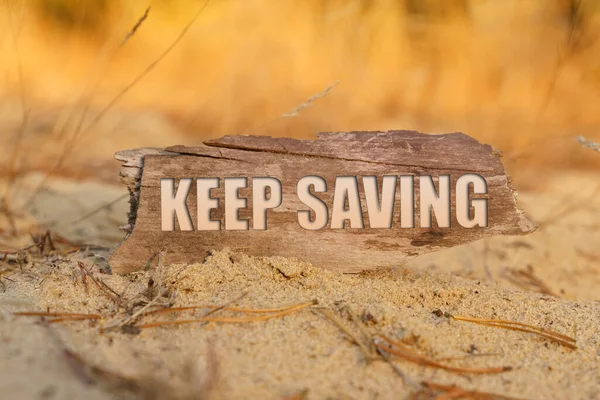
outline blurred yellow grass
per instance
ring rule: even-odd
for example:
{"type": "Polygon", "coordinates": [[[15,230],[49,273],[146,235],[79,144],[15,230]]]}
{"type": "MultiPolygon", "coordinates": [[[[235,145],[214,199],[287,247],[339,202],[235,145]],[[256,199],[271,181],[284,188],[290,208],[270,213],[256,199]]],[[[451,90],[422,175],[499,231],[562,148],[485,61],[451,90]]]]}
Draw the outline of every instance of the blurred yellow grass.
{"type": "MultiPolygon", "coordinates": [[[[462,131],[512,154],[524,155],[527,162],[565,166],[598,165],[595,155],[580,149],[574,137],[580,134],[598,140],[600,77],[600,2],[596,0],[570,0],[380,0],[376,1],[306,0],[212,0],[179,45],[139,84],[118,103],[119,110],[149,110],[163,114],[192,140],[230,133],[250,133],[309,137],[318,131],[377,129],[413,129],[429,132],[462,131]],[[341,83],[295,118],[276,119],[337,81],[341,83]]],[[[0,102],[20,97],[19,67],[29,108],[65,112],[82,104],[82,94],[99,110],[170,45],[204,0],[107,1],[65,0],[5,0],[0,5],[0,102]],[[105,55],[121,41],[149,4],[152,8],[146,22],[109,62],[105,55]]],[[[2,140],[15,133],[2,132],[2,140]]]]}

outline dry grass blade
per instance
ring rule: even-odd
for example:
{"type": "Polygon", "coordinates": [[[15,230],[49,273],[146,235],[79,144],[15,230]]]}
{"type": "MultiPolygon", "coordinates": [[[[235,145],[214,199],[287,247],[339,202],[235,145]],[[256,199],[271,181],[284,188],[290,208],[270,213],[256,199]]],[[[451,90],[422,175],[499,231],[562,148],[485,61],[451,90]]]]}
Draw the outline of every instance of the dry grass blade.
{"type": "Polygon", "coordinates": [[[436,368],[459,373],[486,374],[494,374],[506,372],[512,370],[512,367],[499,367],[473,368],[457,367],[445,365],[433,360],[431,360],[419,355],[401,343],[393,340],[386,336],[379,334],[378,337],[384,340],[387,344],[376,342],[375,345],[382,350],[393,355],[420,365],[436,368]]]}
{"type": "Polygon", "coordinates": [[[162,61],[178,44],[198,18],[208,4],[210,0],[206,0],[199,10],[194,14],[190,20],[171,44],[153,61],[114,97],[98,114],[79,134],[80,137],[83,136],[91,130],[104,116],[109,111],[116,105],[118,101],[136,85],[162,61]]]}
{"type": "Polygon", "coordinates": [[[73,371],[84,383],[89,384],[99,381],[110,386],[121,387],[131,389],[139,389],[139,384],[136,379],[124,376],[99,366],[90,364],[80,355],[64,347],[63,353],[67,362],[73,371]]]}
{"type": "Polygon", "coordinates": [[[129,197],[128,193],[120,196],[114,200],[104,204],[78,218],[71,222],[61,222],[53,226],[53,229],[58,226],[62,226],[66,224],[72,226],[78,224],[83,221],[89,218],[106,209],[110,209],[114,205],[119,202],[129,197]]]}
{"type": "Polygon", "coordinates": [[[579,28],[581,24],[581,7],[582,0],[572,1],[571,15],[569,19],[569,30],[566,43],[563,50],[558,55],[555,66],[551,76],[551,80],[536,116],[536,122],[540,120],[543,116],[551,102],[556,90],[557,82],[560,74],[565,65],[568,58],[571,54],[573,48],[575,33],[579,28]]]}
{"type": "Polygon", "coordinates": [[[293,305],[283,311],[266,315],[245,318],[241,317],[204,317],[195,319],[164,321],[158,321],[141,325],[137,325],[137,328],[142,329],[170,325],[178,325],[195,323],[208,322],[235,323],[243,323],[264,321],[285,316],[302,309],[316,304],[316,301],[309,302],[293,305]]]}
{"type": "Polygon", "coordinates": [[[24,258],[29,258],[34,255],[39,259],[54,254],[65,256],[65,255],[85,249],[89,249],[93,248],[100,249],[105,249],[98,246],[91,246],[83,243],[79,243],[68,240],[49,230],[42,234],[38,234],[30,233],[33,244],[17,249],[6,249],[0,250],[0,257],[5,261],[9,260],[14,261],[18,261],[22,259],[27,262],[24,258]]]}
{"type": "Polygon", "coordinates": [[[285,396],[280,399],[282,400],[302,400],[306,399],[310,391],[308,390],[310,389],[304,389],[299,392],[290,396],[285,396]]]}
{"type": "MultiPolygon", "coordinates": [[[[569,30],[566,42],[562,51],[559,51],[554,68],[551,74],[549,84],[547,88],[535,117],[535,125],[539,123],[546,112],[554,96],[558,79],[562,70],[566,64],[568,58],[571,54],[573,48],[575,32],[578,30],[581,24],[582,12],[581,8],[582,0],[570,0],[572,6],[569,21],[569,30]]],[[[510,154],[506,159],[513,161],[539,149],[540,145],[544,144],[557,139],[565,139],[571,137],[571,133],[552,136],[544,135],[532,140],[521,149],[510,154]]]]}
{"type": "MultiPolygon", "coordinates": [[[[15,142],[13,150],[9,161],[8,174],[9,179],[4,194],[4,201],[8,202],[13,188],[16,182],[17,176],[20,174],[17,168],[17,164],[21,151],[22,141],[29,122],[30,113],[30,109],[24,109],[22,120],[15,142]]],[[[14,224],[11,224],[13,229],[12,234],[16,234],[16,229],[14,229],[14,224]]],[[[7,211],[10,209],[7,205],[7,211]]],[[[23,107],[27,107],[24,104],[23,107]]]]}
{"type": "Polygon", "coordinates": [[[324,97],[336,86],[341,82],[339,80],[329,86],[322,91],[312,96],[303,103],[297,106],[289,112],[285,113],[280,116],[254,127],[251,131],[255,131],[268,125],[280,119],[290,118],[298,116],[302,110],[311,106],[313,102],[324,97]]]}
{"type": "MultiPolygon", "coordinates": [[[[78,100],[78,102],[83,102],[82,111],[76,123],[71,135],[66,142],[62,153],[52,169],[48,171],[30,198],[23,204],[26,209],[31,205],[49,177],[65,164],[64,163],[75,148],[77,140],[80,138],[84,122],[85,122],[89,111],[92,105],[92,96],[85,94],[95,89],[102,79],[102,76],[95,76],[95,81],[93,84],[88,81],[86,88],[78,100]],[[81,99],[85,96],[87,97],[84,101],[81,99]]],[[[120,45],[107,51],[101,52],[102,57],[99,58],[96,63],[98,69],[103,70],[117,54],[119,49],[123,47],[128,40],[135,34],[142,24],[147,18],[151,7],[148,7],[145,12],[138,20],[129,32],[125,36],[120,45]]],[[[58,132],[60,139],[66,134],[66,131],[75,117],[74,112],[69,115],[61,126],[57,124],[54,126],[53,133],[58,132]]]]}
{"type": "Polygon", "coordinates": [[[542,337],[572,349],[577,349],[576,343],[576,339],[553,331],[518,322],[503,320],[484,319],[456,316],[452,316],[453,319],[460,321],[475,323],[487,326],[495,327],[535,334],[542,337]]]}
{"type": "Polygon", "coordinates": [[[10,214],[8,203],[11,192],[15,184],[18,173],[16,166],[21,154],[21,149],[23,138],[29,122],[30,110],[27,104],[25,89],[25,80],[23,72],[23,66],[21,54],[19,48],[18,39],[22,27],[24,7],[25,3],[21,3],[21,19],[18,26],[13,25],[12,5],[8,2],[5,3],[8,11],[9,23],[15,54],[15,58],[17,65],[19,84],[19,92],[22,111],[22,117],[20,126],[16,136],[14,147],[8,165],[8,174],[9,180],[4,195],[3,203],[6,203],[6,209],[5,211],[11,225],[12,234],[16,236],[16,230],[10,214]]]}
{"type": "Polygon", "coordinates": [[[10,230],[11,235],[17,236],[18,232],[15,221],[14,210],[12,210],[7,199],[9,194],[8,193],[4,197],[0,199],[0,213],[5,215],[9,224],[10,230]]]}
{"type": "Polygon", "coordinates": [[[141,25],[147,18],[149,14],[151,8],[152,7],[148,6],[144,13],[139,19],[129,32],[126,34],[121,44],[122,45],[124,45],[137,31],[141,25]]]}
{"type": "Polygon", "coordinates": [[[299,105],[289,112],[284,114],[279,117],[281,118],[289,118],[298,116],[303,109],[310,107],[313,102],[324,97],[336,86],[341,82],[339,80],[329,86],[319,93],[312,96],[303,103],[299,105]]]}
{"type": "Polygon", "coordinates": [[[56,333],[47,325],[49,331],[55,339],[61,350],[63,357],[69,368],[80,381],[87,385],[98,385],[108,390],[117,398],[156,399],[204,399],[211,398],[210,394],[214,389],[213,385],[217,378],[218,370],[218,362],[215,353],[208,351],[208,377],[201,386],[198,386],[199,379],[189,367],[180,372],[189,383],[189,388],[183,391],[157,375],[152,373],[147,376],[128,376],[117,371],[89,362],[85,357],[66,347],[56,333]]]}
{"type": "Polygon", "coordinates": [[[575,249],[579,256],[589,261],[597,263],[600,262],[600,254],[591,253],[578,248],[575,249]]]}
{"type": "Polygon", "coordinates": [[[33,244],[28,246],[27,246],[20,249],[14,249],[0,250],[0,253],[4,254],[2,255],[16,254],[26,251],[33,248],[37,246],[39,244],[33,244]]]}
{"type": "MultiPolygon", "coordinates": [[[[163,52],[129,83],[104,107],[98,113],[84,129],[83,125],[88,105],[71,139],[67,144],[63,152],[52,169],[46,173],[34,191],[34,192],[24,204],[23,208],[29,208],[37,197],[49,178],[61,167],[71,153],[76,149],[78,140],[89,132],[120,100],[127,93],[134,87],[149,73],[174,49],[194,23],[208,4],[210,0],[206,0],[199,10],[194,14],[190,20],[175,39],[163,52]]],[[[123,45],[135,32],[147,17],[148,8],[146,12],[134,26],[122,43],[123,45]]]]}
{"type": "Polygon", "coordinates": [[[466,390],[454,385],[445,385],[428,382],[423,382],[423,388],[412,394],[409,400],[440,400],[459,399],[482,400],[521,400],[518,398],[512,397],[490,393],[484,392],[466,390]]]}
{"type": "Polygon", "coordinates": [[[562,210],[553,213],[542,221],[537,224],[541,227],[546,227],[557,222],[572,213],[590,206],[592,204],[592,200],[600,193],[600,185],[597,185],[593,191],[587,196],[583,199],[573,202],[573,201],[565,205],[566,201],[563,204],[562,210]]]}
{"type": "Polygon", "coordinates": [[[526,290],[532,290],[544,294],[556,297],[560,297],[556,293],[551,290],[540,278],[536,277],[532,268],[530,266],[525,270],[519,270],[509,269],[507,270],[506,279],[512,283],[526,290]]]}
{"type": "Polygon", "coordinates": [[[489,240],[490,239],[487,238],[483,239],[483,253],[482,251],[483,259],[483,265],[484,271],[491,282],[495,282],[494,278],[489,268],[488,259],[488,258],[490,251],[489,240]]]}
{"type": "Polygon", "coordinates": [[[129,390],[139,391],[141,387],[135,378],[128,377],[99,366],[91,364],[83,357],[74,351],[67,348],[57,333],[50,325],[45,324],[50,336],[60,349],[65,360],[73,373],[85,384],[103,384],[115,388],[121,388],[129,390]]]}
{"type": "Polygon", "coordinates": [[[588,148],[592,150],[600,153],[600,145],[599,143],[588,140],[582,136],[578,136],[576,139],[578,142],[582,144],[582,146],[588,148]]]}

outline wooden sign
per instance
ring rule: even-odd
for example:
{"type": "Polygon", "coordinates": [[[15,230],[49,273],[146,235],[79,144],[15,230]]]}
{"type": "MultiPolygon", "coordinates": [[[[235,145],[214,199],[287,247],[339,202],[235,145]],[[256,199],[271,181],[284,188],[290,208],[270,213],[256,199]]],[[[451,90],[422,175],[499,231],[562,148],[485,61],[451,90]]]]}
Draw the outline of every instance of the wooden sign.
{"type": "Polygon", "coordinates": [[[395,266],[421,254],[470,242],[487,236],[525,234],[536,228],[517,207],[514,194],[499,157],[493,149],[461,133],[430,135],[409,131],[321,133],[315,141],[257,136],[230,136],[208,141],[197,147],[175,146],[163,149],[144,148],[119,152],[115,157],[123,163],[121,177],[131,193],[128,234],[108,260],[114,272],[123,273],[141,269],[159,252],[165,252],[168,263],[201,262],[209,250],[225,248],[255,256],[285,256],[296,257],[321,267],[344,272],[357,272],[374,268],[395,266]]]}

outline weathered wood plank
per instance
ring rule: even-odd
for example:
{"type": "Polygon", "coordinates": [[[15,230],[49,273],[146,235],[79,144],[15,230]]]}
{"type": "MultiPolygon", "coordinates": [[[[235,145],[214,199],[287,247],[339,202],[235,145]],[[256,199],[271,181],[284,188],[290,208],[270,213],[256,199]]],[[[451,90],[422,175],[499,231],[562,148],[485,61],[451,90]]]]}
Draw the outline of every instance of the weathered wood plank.
{"type": "MultiPolygon", "coordinates": [[[[234,251],[259,256],[279,255],[301,258],[318,266],[344,272],[351,272],[398,265],[420,254],[473,241],[488,236],[503,234],[527,234],[536,228],[517,207],[514,194],[499,158],[490,146],[481,144],[464,134],[429,135],[408,131],[358,132],[321,134],[315,141],[255,136],[229,136],[205,142],[204,146],[193,147],[175,146],[164,149],[141,149],[119,152],[116,158],[124,162],[122,176],[132,195],[129,224],[134,229],[112,254],[110,261],[113,271],[120,273],[141,269],[156,252],[167,250],[167,262],[178,263],[200,261],[208,250],[228,248],[234,251]],[[161,231],[161,178],[220,178],[221,186],[210,193],[213,198],[220,198],[219,206],[210,213],[212,220],[219,220],[224,228],[223,179],[235,177],[249,178],[248,187],[239,190],[239,196],[247,199],[247,207],[238,210],[240,219],[248,220],[251,228],[253,218],[252,177],[275,177],[281,182],[282,206],[267,210],[267,230],[169,231],[161,231]],[[339,176],[377,176],[380,200],[383,175],[414,176],[415,228],[400,228],[400,195],[397,187],[392,228],[371,228],[363,187],[359,177],[359,196],[364,219],[364,228],[331,229],[307,230],[298,224],[298,210],[310,210],[298,197],[296,185],[300,179],[311,174],[324,178],[329,191],[316,195],[328,205],[328,221],[332,216],[333,189],[339,176]],[[466,173],[478,173],[487,182],[488,227],[463,228],[458,222],[455,213],[451,212],[451,227],[420,228],[420,199],[419,176],[433,176],[450,175],[451,188],[455,187],[458,178],[466,173]]],[[[189,191],[186,203],[196,230],[197,196],[195,183],[189,191]]],[[[456,195],[451,190],[451,211],[456,209],[456,195]]]]}
{"type": "Polygon", "coordinates": [[[320,133],[317,140],[302,140],[287,138],[276,138],[265,136],[228,136],[218,139],[206,141],[206,145],[215,147],[320,157],[353,161],[360,161],[410,167],[446,170],[450,169],[468,172],[487,172],[504,173],[500,159],[488,157],[492,151],[491,146],[479,144],[476,140],[462,133],[455,133],[439,135],[426,135],[413,131],[390,131],[388,132],[354,132],[320,133]],[[469,170],[469,165],[477,167],[469,170]],[[466,159],[471,161],[466,164],[466,159]]]}

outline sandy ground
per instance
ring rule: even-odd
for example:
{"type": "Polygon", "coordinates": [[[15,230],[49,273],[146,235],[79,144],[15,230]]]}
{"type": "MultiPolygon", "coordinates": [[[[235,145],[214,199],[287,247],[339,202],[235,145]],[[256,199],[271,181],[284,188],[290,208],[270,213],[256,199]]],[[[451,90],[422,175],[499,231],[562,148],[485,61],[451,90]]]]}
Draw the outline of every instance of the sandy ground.
{"type": "MultiPolygon", "coordinates": [[[[598,186],[597,174],[565,173],[553,175],[543,189],[520,193],[521,205],[542,227],[527,237],[499,237],[424,256],[394,270],[358,275],[344,275],[314,268],[298,260],[279,258],[254,258],[219,250],[193,266],[169,265],[168,254],[147,270],[125,276],[104,274],[103,251],[95,248],[68,256],[52,255],[20,266],[14,262],[2,265],[0,296],[0,388],[1,398],[29,399],[114,398],[237,399],[247,398],[284,399],[404,399],[418,392],[422,380],[522,399],[600,399],[600,293],[600,195],[593,197],[598,186]],[[403,343],[413,352],[447,366],[472,368],[511,367],[500,373],[461,373],[423,365],[392,356],[368,358],[371,339],[379,333],[403,343]],[[202,318],[211,308],[147,315],[141,315],[156,308],[206,305],[266,309],[312,302],[317,303],[278,316],[276,312],[253,314],[212,308],[214,321],[155,327],[143,325],[161,321],[202,318]],[[576,338],[577,350],[531,334],[455,320],[436,311],[456,316],[512,320],[548,329],[576,338]],[[99,314],[98,320],[42,323],[40,317],[15,316],[13,312],[44,311],[99,314]],[[268,315],[273,318],[252,322],[235,320],[268,315]],[[91,277],[113,289],[99,288],[91,277]],[[80,260],[91,276],[78,266],[80,260]],[[366,350],[351,340],[353,336],[366,350]]],[[[126,200],[119,201],[79,222],[74,215],[83,216],[124,194],[123,187],[55,180],[36,202],[34,216],[64,236],[106,246],[113,245],[120,236],[117,226],[125,221],[126,200]]],[[[31,177],[21,189],[25,195],[39,177],[31,177]]],[[[440,397],[420,391],[420,399],[460,397],[440,397]]]]}

